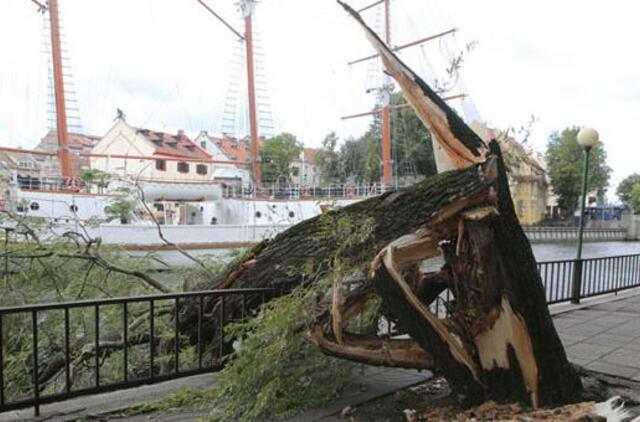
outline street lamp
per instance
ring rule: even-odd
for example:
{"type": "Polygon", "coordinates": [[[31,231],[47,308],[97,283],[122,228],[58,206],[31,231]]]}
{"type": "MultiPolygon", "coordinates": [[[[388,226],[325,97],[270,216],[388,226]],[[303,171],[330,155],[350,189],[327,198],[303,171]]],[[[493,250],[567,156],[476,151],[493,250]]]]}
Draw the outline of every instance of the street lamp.
{"type": "Polygon", "coordinates": [[[580,213],[579,227],[577,251],[576,263],[574,275],[572,302],[579,303],[580,292],[581,288],[582,270],[582,262],[581,258],[582,252],[583,236],[585,221],[585,213],[587,189],[588,173],[589,159],[591,150],[597,143],[599,139],[599,134],[594,128],[582,128],[577,135],[577,141],[583,149],[584,153],[583,176],[580,213]]]}

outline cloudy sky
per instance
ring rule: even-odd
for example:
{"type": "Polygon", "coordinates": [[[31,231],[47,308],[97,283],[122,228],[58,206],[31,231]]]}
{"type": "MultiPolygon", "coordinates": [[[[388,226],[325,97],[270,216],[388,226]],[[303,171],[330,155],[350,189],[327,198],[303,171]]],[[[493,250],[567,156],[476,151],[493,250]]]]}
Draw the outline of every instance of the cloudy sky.
{"type": "MultiPolygon", "coordinates": [[[[640,121],[640,57],[636,43],[640,36],[640,5],[629,1],[563,0],[514,1],[502,0],[392,0],[393,44],[400,44],[454,27],[459,29],[455,36],[403,53],[403,58],[428,80],[440,74],[448,59],[474,40],[478,45],[465,57],[460,80],[451,93],[468,92],[481,117],[495,127],[520,127],[534,114],[538,119],[532,137],[533,146],[542,152],[550,132],[572,125],[592,125],[600,131],[614,172],[613,185],[629,173],[639,171],[640,143],[636,141],[634,123],[640,121]]],[[[220,133],[224,105],[235,102],[228,89],[231,83],[243,84],[242,73],[234,69],[234,53],[242,50],[234,36],[193,0],[61,0],[66,40],[65,55],[69,58],[83,131],[100,136],[110,128],[117,106],[125,111],[131,124],[161,130],[184,129],[193,136],[203,129],[220,133]]],[[[293,132],[309,146],[319,146],[325,134],[335,129],[342,138],[362,133],[370,122],[367,118],[343,121],[339,117],[371,109],[375,98],[364,91],[380,81],[375,61],[348,67],[347,62],[370,52],[361,32],[333,0],[263,0],[256,9],[256,24],[261,47],[260,62],[276,130],[293,132]]],[[[0,145],[33,147],[47,129],[47,58],[45,52],[43,18],[30,0],[0,0],[0,145]]],[[[241,23],[232,0],[208,0],[209,4],[240,29],[241,23]]],[[[380,11],[369,10],[365,18],[374,26],[380,23],[380,11]]],[[[369,0],[350,0],[355,7],[367,5],[369,0]]]]}

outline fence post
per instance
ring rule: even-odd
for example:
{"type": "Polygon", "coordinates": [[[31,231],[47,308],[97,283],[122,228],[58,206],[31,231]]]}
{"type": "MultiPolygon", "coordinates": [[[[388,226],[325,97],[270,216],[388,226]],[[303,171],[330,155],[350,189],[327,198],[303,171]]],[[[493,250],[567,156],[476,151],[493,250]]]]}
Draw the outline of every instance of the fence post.
{"type": "Polygon", "coordinates": [[[580,303],[581,290],[582,280],[583,259],[578,259],[574,261],[574,270],[572,282],[571,299],[571,303],[576,304],[580,303]]]}

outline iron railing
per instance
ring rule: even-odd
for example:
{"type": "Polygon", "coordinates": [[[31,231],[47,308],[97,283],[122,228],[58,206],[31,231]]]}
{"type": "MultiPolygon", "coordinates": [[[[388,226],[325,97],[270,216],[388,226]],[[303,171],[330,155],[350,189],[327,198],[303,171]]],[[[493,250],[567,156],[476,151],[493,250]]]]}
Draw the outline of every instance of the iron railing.
{"type": "MultiPolygon", "coordinates": [[[[0,412],[33,406],[37,416],[41,405],[83,395],[110,391],[218,370],[222,367],[224,325],[230,321],[225,321],[225,301],[239,296],[241,300],[241,316],[233,320],[243,320],[252,314],[248,311],[282,292],[272,289],[237,289],[233,290],[218,290],[135,297],[115,298],[0,308],[0,412]],[[76,329],[71,322],[71,315],[73,311],[91,316],[92,322],[89,332],[90,343],[86,343],[82,349],[92,351],[91,379],[86,379],[77,389],[71,382],[73,360],[71,344],[76,329]],[[7,391],[6,367],[9,361],[8,352],[15,333],[10,333],[11,329],[27,331],[31,351],[23,375],[32,379],[27,391],[7,391]],[[58,391],[49,385],[43,385],[41,378],[43,338],[53,336],[63,341],[63,357],[60,375],[65,375],[58,391]],[[203,339],[204,304],[206,299],[219,299],[219,318],[215,319],[218,336],[217,359],[204,359],[206,349],[203,339]],[[197,339],[191,342],[181,339],[179,305],[186,300],[197,300],[197,339]],[[101,314],[108,307],[120,309],[121,332],[117,345],[101,337],[101,314]],[[130,337],[131,317],[135,312],[137,318],[148,314],[148,330],[143,342],[138,342],[130,337]],[[108,348],[119,347],[121,354],[119,371],[111,371],[109,380],[100,371],[105,365],[108,348]],[[157,332],[158,320],[162,315],[170,317],[163,325],[165,330],[169,327],[171,332],[163,336],[172,340],[172,349],[163,355],[156,349],[160,336],[157,332]],[[63,332],[42,334],[42,324],[55,312],[61,313],[63,332]],[[134,348],[139,348],[143,344],[147,345],[142,354],[146,360],[146,372],[140,373],[140,355],[137,359],[138,373],[131,373],[129,363],[134,348]],[[12,323],[11,319],[20,315],[29,319],[21,325],[12,323]],[[181,355],[190,352],[185,362],[181,361],[181,355]]],[[[545,291],[547,304],[569,301],[577,302],[582,298],[619,291],[640,286],[640,254],[611,257],[549,261],[537,263],[545,291]]],[[[447,315],[446,303],[451,297],[446,290],[430,308],[440,319],[447,315]]],[[[390,336],[395,329],[390,321],[381,324],[390,336]]],[[[111,318],[114,311],[110,308],[111,318]]]]}
{"type": "Polygon", "coordinates": [[[547,303],[552,304],[567,301],[578,303],[580,299],[603,294],[612,293],[631,288],[640,287],[640,254],[634,254],[620,256],[564,260],[542,262],[538,263],[538,267],[546,295],[547,303]]]}
{"type": "MultiPolygon", "coordinates": [[[[541,241],[545,242],[552,241],[569,241],[578,239],[578,227],[565,227],[543,226],[523,226],[523,230],[530,241],[535,242],[541,241]]],[[[584,240],[624,240],[627,235],[627,229],[611,228],[585,228],[583,234],[584,240]]]]}
{"type": "Polygon", "coordinates": [[[229,185],[224,188],[223,195],[226,198],[250,198],[271,199],[292,200],[316,198],[319,199],[350,199],[376,196],[389,191],[399,189],[406,186],[386,187],[377,184],[367,185],[351,185],[343,184],[319,186],[312,185],[284,184],[276,185],[262,187],[229,185]]]}
{"type": "Polygon", "coordinates": [[[251,315],[250,311],[279,293],[274,289],[230,289],[179,293],[31,305],[0,308],[0,412],[34,406],[36,417],[41,405],[84,395],[116,390],[192,375],[219,370],[222,364],[224,341],[224,325],[229,322],[244,320],[251,315]],[[5,377],[7,365],[16,360],[6,356],[20,334],[24,343],[30,336],[30,350],[24,362],[18,362],[25,371],[20,375],[31,380],[29,388],[17,386],[5,377]],[[218,348],[217,355],[206,360],[205,333],[203,329],[205,305],[207,299],[219,299],[215,318],[218,348]],[[196,300],[197,317],[195,346],[180,336],[180,302],[196,300]],[[120,323],[119,334],[108,339],[101,333],[103,311],[120,323]],[[240,315],[232,321],[225,321],[225,301],[234,298],[240,301],[240,315]],[[76,385],[72,384],[72,373],[79,364],[84,364],[91,374],[76,385]],[[133,373],[129,365],[135,353],[138,365],[145,356],[147,369],[143,372],[133,373]],[[134,316],[139,322],[142,315],[146,321],[146,333],[131,333],[134,316]],[[47,332],[44,327],[47,320],[58,317],[60,333],[47,332]],[[120,352],[118,358],[109,363],[112,370],[107,378],[101,369],[107,366],[107,359],[115,350],[120,352]],[[62,378],[62,382],[51,383],[50,366],[52,362],[58,362],[57,379],[62,378]],[[77,347],[76,336],[81,329],[89,340],[77,347]],[[161,339],[169,340],[170,352],[157,350],[161,339]],[[72,317],[82,317],[82,324],[72,324],[72,317]],[[181,360],[181,353],[191,353],[188,360],[181,360]],[[46,366],[41,358],[46,355],[49,359],[46,366]],[[58,348],[62,349],[59,354],[54,353],[58,348]],[[76,346],[72,352],[71,343],[76,346]],[[7,384],[13,384],[9,391],[7,384]]]}

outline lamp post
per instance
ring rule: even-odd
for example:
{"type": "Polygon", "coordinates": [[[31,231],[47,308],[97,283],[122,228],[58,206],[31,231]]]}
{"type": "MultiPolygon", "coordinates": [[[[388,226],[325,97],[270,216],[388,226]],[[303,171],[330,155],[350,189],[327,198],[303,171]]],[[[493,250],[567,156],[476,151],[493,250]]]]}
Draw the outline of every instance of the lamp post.
{"type": "Polygon", "coordinates": [[[592,128],[582,128],[577,135],[577,140],[584,152],[583,167],[583,175],[581,197],[579,228],[576,262],[574,274],[572,294],[572,303],[579,303],[582,275],[582,256],[583,235],[585,223],[585,215],[587,188],[589,160],[591,150],[597,143],[599,139],[598,132],[592,128]]]}

